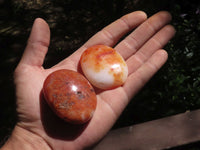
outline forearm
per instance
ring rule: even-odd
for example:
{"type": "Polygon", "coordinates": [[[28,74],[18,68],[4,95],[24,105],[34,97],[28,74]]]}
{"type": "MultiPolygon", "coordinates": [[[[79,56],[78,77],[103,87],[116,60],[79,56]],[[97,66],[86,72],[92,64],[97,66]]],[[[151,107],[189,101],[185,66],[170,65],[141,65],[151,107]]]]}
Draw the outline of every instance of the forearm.
{"type": "Polygon", "coordinates": [[[33,133],[22,128],[18,126],[16,126],[13,131],[12,135],[11,136],[8,140],[0,150],[37,150],[35,149],[42,150],[49,150],[51,149],[47,143],[40,137],[33,133]]]}

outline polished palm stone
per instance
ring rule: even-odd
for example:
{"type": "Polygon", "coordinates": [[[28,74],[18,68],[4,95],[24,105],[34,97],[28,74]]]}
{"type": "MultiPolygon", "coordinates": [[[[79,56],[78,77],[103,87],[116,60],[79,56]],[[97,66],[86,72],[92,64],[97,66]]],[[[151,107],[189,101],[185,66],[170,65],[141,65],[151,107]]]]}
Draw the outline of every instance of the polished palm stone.
{"type": "Polygon", "coordinates": [[[83,72],[86,77],[90,82],[92,84],[96,87],[102,89],[110,89],[118,87],[122,85],[123,85],[127,78],[128,74],[128,68],[126,63],[120,54],[114,49],[110,47],[103,45],[95,45],[85,50],[82,55],[80,61],[81,67],[83,72]]]}
{"type": "Polygon", "coordinates": [[[46,79],[43,86],[43,92],[46,100],[49,105],[52,109],[59,117],[68,122],[75,124],[81,124],[85,123],[91,119],[96,108],[97,99],[96,96],[95,92],[93,88],[86,78],[82,75],[81,74],[71,70],[64,69],[53,72],[46,79]]]}

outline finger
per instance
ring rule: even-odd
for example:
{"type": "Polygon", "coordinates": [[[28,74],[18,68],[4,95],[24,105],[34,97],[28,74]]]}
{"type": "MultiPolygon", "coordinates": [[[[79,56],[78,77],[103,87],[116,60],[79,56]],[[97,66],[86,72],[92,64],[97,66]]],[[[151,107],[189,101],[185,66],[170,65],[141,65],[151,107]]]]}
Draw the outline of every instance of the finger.
{"type": "Polygon", "coordinates": [[[43,64],[44,58],[47,52],[50,41],[50,30],[48,25],[43,19],[39,18],[37,18],[34,22],[29,39],[27,43],[27,45],[23,55],[21,59],[20,63],[26,64],[34,66],[40,66],[43,64]]]}
{"type": "Polygon", "coordinates": [[[164,27],[158,32],[147,42],[136,52],[137,53],[128,58],[128,60],[126,62],[128,66],[129,74],[130,74],[136,70],[147,60],[151,57],[153,53],[159,49],[163,48],[174,35],[175,34],[175,30],[173,26],[169,25],[167,25],[164,27]]]}
{"type": "Polygon", "coordinates": [[[158,50],[139,68],[136,71],[129,75],[126,82],[123,87],[124,87],[125,92],[126,92],[129,99],[139,91],[150,79],[163,65],[166,61],[168,57],[168,55],[166,51],[162,50],[158,50]]]}
{"type": "Polygon", "coordinates": [[[109,45],[107,46],[112,46],[117,43],[119,39],[125,34],[130,31],[134,28],[136,27],[144,21],[147,17],[145,13],[141,11],[136,11],[122,17],[104,28],[95,35],[87,42],[86,41],[85,47],[89,47],[93,45],[100,44],[109,45]]]}
{"type": "Polygon", "coordinates": [[[154,15],[148,19],[143,23],[134,31],[122,41],[114,48],[126,59],[136,52],[143,44],[147,41],[157,32],[164,26],[169,23],[171,19],[171,15],[167,12],[166,11],[162,11],[154,15]]]}
{"type": "Polygon", "coordinates": [[[94,45],[101,44],[111,46],[111,47],[118,42],[119,39],[123,37],[122,36],[130,31],[139,25],[146,20],[147,17],[145,13],[141,11],[136,11],[122,17],[114,22],[107,26],[97,33],[92,37],[78,50],[69,57],[69,59],[66,60],[66,59],[59,63],[60,66],[66,64],[69,60],[70,59],[72,61],[70,62],[75,62],[74,66],[77,67],[80,56],[85,49],[94,45]]]}

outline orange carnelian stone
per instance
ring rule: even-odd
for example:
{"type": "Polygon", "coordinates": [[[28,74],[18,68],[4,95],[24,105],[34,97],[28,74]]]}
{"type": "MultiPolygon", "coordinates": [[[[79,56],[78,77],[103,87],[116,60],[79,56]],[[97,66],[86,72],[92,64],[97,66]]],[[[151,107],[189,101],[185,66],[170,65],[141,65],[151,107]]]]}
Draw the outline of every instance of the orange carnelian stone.
{"type": "Polygon", "coordinates": [[[126,63],[122,56],[114,49],[111,47],[104,45],[95,45],[91,47],[90,47],[83,52],[80,59],[80,64],[83,72],[86,77],[90,82],[92,84],[96,87],[104,90],[111,89],[118,87],[124,84],[127,78],[128,74],[128,68],[126,63]]]}
{"type": "Polygon", "coordinates": [[[96,108],[97,100],[96,95],[93,88],[84,76],[83,76],[79,73],[69,70],[64,69],[53,72],[46,79],[44,83],[43,90],[44,95],[46,100],[49,105],[58,116],[68,122],[75,124],[81,124],[86,122],[91,119],[96,108]]]}

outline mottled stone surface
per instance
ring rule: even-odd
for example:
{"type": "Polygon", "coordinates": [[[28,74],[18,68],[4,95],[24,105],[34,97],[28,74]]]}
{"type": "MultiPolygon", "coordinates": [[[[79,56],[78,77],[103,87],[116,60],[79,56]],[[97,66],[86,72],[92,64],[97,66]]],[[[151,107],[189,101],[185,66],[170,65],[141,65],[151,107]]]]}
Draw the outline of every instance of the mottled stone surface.
{"type": "Polygon", "coordinates": [[[81,67],[84,74],[90,82],[92,84],[96,87],[97,87],[101,89],[111,89],[120,86],[126,81],[128,74],[128,68],[126,63],[120,54],[114,49],[108,46],[102,45],[95,45],[85,50],[82,55],[80,61],[81,67]]]}
{"type": "Polygon", "coordinates": [[[96,108],[96,105],[97,101],[95,92],[93,88],[85,77],[79,73],[69,70],[64,69],[53,72],[46,79],[44,83],[43,90],[44,95],[46,100],[49,105],[58,116],[68,122],[75,124],[81,124],[86,122],[91,119],[96,108]]]}

